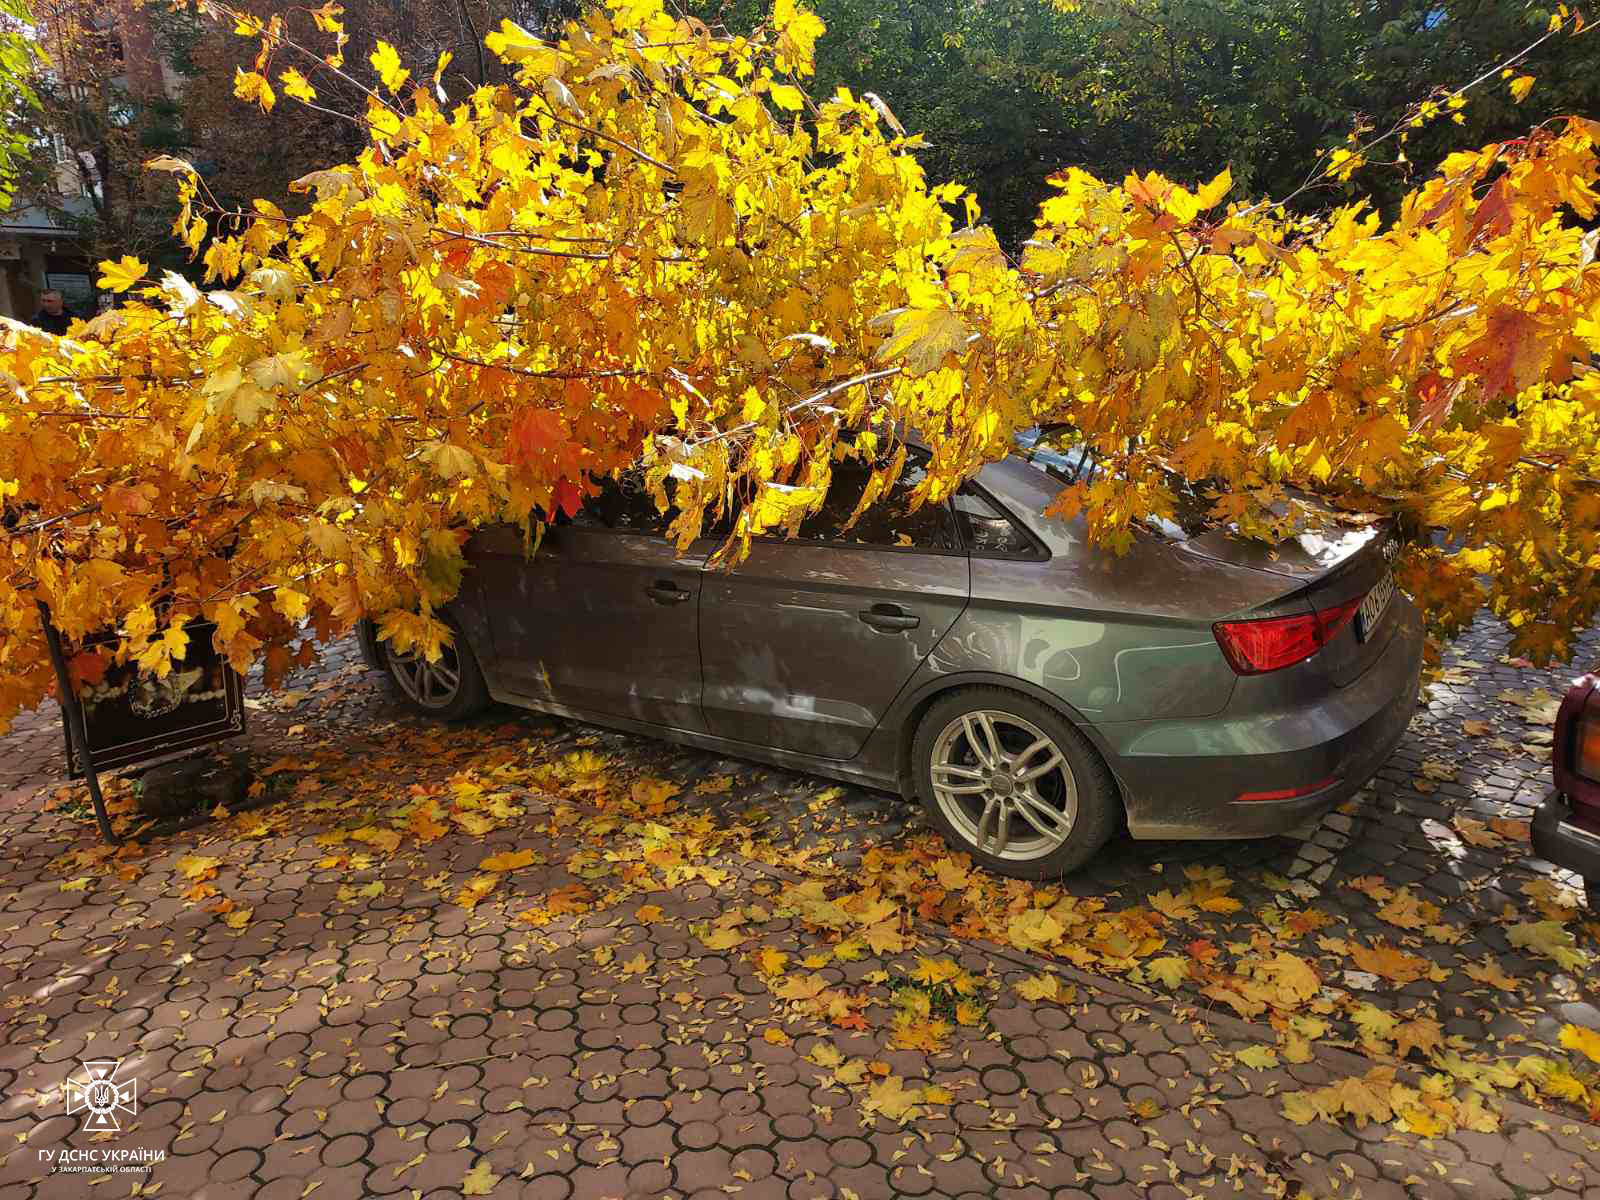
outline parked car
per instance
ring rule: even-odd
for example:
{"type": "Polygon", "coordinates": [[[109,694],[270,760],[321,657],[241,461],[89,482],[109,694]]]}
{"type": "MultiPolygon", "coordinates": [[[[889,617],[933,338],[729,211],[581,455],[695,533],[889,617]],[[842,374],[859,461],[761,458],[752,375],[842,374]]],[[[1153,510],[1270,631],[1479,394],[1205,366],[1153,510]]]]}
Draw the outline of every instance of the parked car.
{"type": "Polygon", "coordinates": [[[461,636],[436,665],[378,643],[367,625],[362,645],[416,707],[446,719],[463,718],[495,700],[916,796],[949,842],[992,870],[1023,878],[1055,877],[1079,867],[1122,826],[1135,838],[1245,838],[1281,834],[1317,817],[1364,785],[1394,748],[1414,712],[1424,637],[1418,612],[1392,581],[1397,535],[1385,525],[1303,536],[1276,548],[1168,521],[1120,556],[1089,546],[1081,523],[1041,515],[1064,481],[1095,467],[1089,456],[1039,437],[1019,456],[989,466],[948,502],[910,508],[917,466],[853,527],[845,528],[869,475],[866,467],[839,463],[825,505],[790,539],[759,539],[736,568],[707,567],[710,538],[680,555],[663,535],[665,521],[639,487],[613,482],[571,521],[551,527],[531,559],[517,529],[487,528],[470,538],[464,587],[447,612],[461,636]]]}
{"type": "Polygon", "coordinates": [[[1535,815],[1531,830],[1533,850],[1545,860],[1582,876],[1590,909],[1600,911],[1600,674],[1590,674],[1576,680],[1566,693],[1557,715],[1553,745],[1554,787],[1535,815]]]}

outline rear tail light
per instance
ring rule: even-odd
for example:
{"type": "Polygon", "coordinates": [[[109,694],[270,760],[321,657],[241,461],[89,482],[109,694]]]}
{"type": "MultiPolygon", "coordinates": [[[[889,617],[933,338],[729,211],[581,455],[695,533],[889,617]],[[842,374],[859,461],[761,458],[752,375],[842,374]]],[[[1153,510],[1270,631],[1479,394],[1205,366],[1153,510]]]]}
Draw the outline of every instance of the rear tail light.
{"type": "Polygon", "coordinates": [[[1216,623],[1213,628],[1218,643],[1235,672],[1241,675],[1261,674],[1293,665],[1309,657],[1326,645],[1354,618],[1364,597],[1358,597],[1339,605],[1316,611],[1284,617],[1216,623]]]}
{"type": "Polygon", "coordinates": [[[1577,680],[1568,691],[1557,715],[1553,748],[1554,772],[1558,789],[1569,797],[1574,804],[1600,809],[1600,676],[1590,675],[1577,680]]]}
{"type": "Polygon", "coordinates": [[[1574,769],[1580,776],[1600,784],[1600,706],[1596,705],[1593,692],[1577,722],[1574,752],[1574,769]]]}

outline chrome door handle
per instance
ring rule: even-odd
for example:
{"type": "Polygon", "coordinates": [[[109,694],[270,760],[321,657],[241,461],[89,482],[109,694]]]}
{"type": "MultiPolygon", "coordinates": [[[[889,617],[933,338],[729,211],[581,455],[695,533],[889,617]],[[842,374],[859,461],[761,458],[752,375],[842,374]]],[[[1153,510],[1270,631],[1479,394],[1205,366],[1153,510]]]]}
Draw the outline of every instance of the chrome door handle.
{"type": "Polygon", "coordinates": [[[691,592],[667,581],[658,581],[644,590],[657,603],[663,605],[676,604],[687,600],[691,597],[691,592]]]}
{"type": "Polygon", "coordinates": [[[858,615],[862,622],[876,629],[887,631],[905,630],[917,627],[920,623],[920,616],[906,612],[897,605],[889,604],[878,604],[869,609],[860,611],[858,615]]]}

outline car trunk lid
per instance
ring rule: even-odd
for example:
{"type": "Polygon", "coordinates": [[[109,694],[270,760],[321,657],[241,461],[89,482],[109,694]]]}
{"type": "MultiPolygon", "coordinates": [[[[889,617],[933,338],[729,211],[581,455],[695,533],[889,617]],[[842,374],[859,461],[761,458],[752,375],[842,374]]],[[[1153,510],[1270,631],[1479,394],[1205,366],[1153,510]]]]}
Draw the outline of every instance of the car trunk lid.
{"type": "MultiPolygon", "coordinates": [[[[1186,552],[1228,567],[1245,568],[1281,578],[1283,591],[1246,612],[1235,614],[1242,619],[1283,615],[1312,608],[1322,612],[1371,598],[1371,603],[1345,623],[1334,638],[1299,666],[1338,687],[1354,682],[1378,659],[1396,628],[1391,569],[1400,545],[1393,523],[1340,512],[1309,493],[1290,488],[1288,497],[1318,525],[1275,545],[1242,536],[1227,527],[1218,527],[1212,515],[1214,495],[1174,470],[1165,477],[1175,506],[1169,517],[1146,519],[1148,529],[1186,552]]],[[[1068,431],[1032,430],[1018,437],[1019,456],[1061,484],[1090,479],[1099,468],[1093,454],[1068,431]]]]}

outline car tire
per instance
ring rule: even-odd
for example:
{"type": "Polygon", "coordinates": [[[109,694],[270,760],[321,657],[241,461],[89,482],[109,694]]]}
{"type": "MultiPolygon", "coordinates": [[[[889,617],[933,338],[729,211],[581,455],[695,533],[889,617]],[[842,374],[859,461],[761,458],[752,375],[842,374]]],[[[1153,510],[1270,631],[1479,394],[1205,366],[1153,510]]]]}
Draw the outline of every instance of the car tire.
{"type": "Polygon", "coordinates": [[[428,663],[420,653],[398,654],[390,642],[377,641],[376,648],[391,685],[404,702],[420,713],[444,721],[464,720],[484,710],[491,701],[484,678],[474,653],[465,636],[457,628],[451,645],[444,647],[439,663],[428,663]]]}
{"type": "Polygon", "coordinates": [[[931,821],[950,844],[990,871],[1017,878],[1040,880],[1063,877],[1081,866],[1112,837],[1123,817],[1120,795],[1112,774],[1092,744],[1068,719],[1034,699],[1002,688],[963,688],[933,703],[918,723],[912,745],[912,765],[919,795],[931,821]]]}

